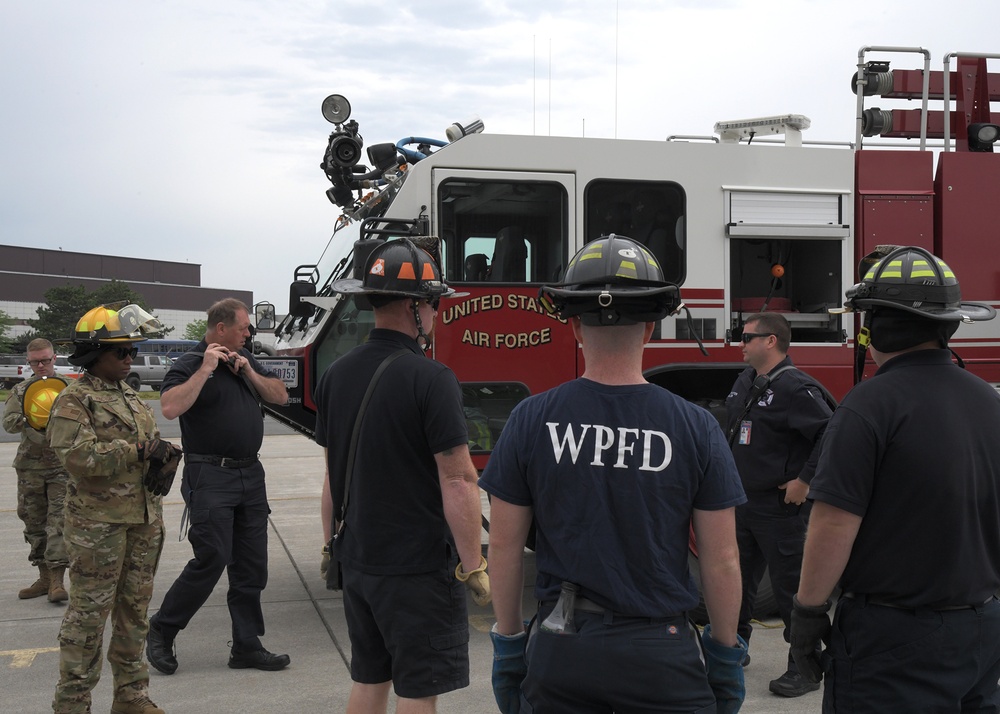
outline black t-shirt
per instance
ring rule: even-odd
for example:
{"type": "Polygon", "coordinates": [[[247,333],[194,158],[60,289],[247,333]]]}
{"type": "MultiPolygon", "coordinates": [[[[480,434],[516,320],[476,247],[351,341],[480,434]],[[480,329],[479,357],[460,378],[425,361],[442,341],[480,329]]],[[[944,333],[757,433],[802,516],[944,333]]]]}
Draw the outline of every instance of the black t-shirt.
{"type": "MultiPolygon", "coordinates": [[[[263,434],[263,420],[260,406],[242,378],[232,373],[228,366],[221,362],[205,384],[193,406],[180,416],[183,448],[185,452],[204,455],[215,455],[239,459],[255,456],[260,450],[263,434]]],[[[161,393],[186,382],[201,366],[207,345],[203,339],[197,346],[177,358],[163,379],[161,393]]],[[[249,351],[242,349],[239,353],[249,360],[251,367],[262,376],[274,377],[273,373],[262,366],[249,351]]]]}
{"type": "MultiPolygon", "coordinates": [[[[757,373],[749,366],[739,376],[726,400],[728,429],[734,426],[737,431],[732,443],[734,459],[748,495],[769,491],[795,478],[810,482],[814,474],[823,432],[832,413],[822,391],[811,377],[798,369],[785,370],[758,396],[744,416],[743,409],[757,373]]],[[[770,372],[793,365],[788,356],[770,372]]]]}
{"type": "Polygon", "coordinates": [[[374,329],[367,342],[335,361],[319,380],[315,396],[317,406],[316,443],[327,448],[335,515],[340,513],[348,451],[356,415],[373,374],[383,359],[402,348],[412,352],[395,361],[383,374],[368,405],[358,442],[344,532],[337,542],[337,555],[344,564],[366,572],[389,574],[428,572],[441,567],[454,545],[444,514],[435,454],[469,442],[459,383],[449,368],[424,356],[414,339],[393,330],[374,329]]]}
{"type": "Polygon", "coordinates": [[[873,378],[856,386],[839,405],[827,428],[817,471],[811,484],[810,497],[864,518],[841,582],[845,591],[860,593],[914,607],[936,607],[981,603],[1000,587],[1000,398],[989,384],[953,364],[948,350],[923,350],[897,356],[883,365],[873,378]]]}

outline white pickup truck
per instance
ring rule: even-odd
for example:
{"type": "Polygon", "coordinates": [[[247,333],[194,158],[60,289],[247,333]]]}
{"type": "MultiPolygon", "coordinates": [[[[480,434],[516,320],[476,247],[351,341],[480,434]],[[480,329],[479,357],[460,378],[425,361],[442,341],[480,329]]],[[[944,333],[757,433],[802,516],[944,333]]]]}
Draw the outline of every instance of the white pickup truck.
{"type": "Polygon", "coordinates": [[[24,365],[26,359],[23,355],[17,354],[5,354],[0,356],[0,389],[9,389],[15,384],[23,380],[24,376],[21,373],[19,368],[24,365]]]}
{"type": "Polygon", "coordinates": [[[162,381],[172,363],[172,359],[166,355],[139,353],[133,359],[131,369],[125,380],[132,389],[139,391],[142,385],[148,385],[154,390],[159,390],[162,381]]]}

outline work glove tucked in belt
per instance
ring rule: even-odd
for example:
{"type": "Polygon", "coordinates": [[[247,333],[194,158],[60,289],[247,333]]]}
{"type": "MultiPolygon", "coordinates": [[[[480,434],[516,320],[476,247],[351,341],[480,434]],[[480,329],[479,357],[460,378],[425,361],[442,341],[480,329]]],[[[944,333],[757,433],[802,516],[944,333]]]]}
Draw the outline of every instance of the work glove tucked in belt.
{"type": "Polygon", "coordinates": [[[143,479],[143,485],[152,495],[163,496],[169,492],[177,470],[182,450],[169,442],[158,439],[153,439],[145,443],[139,452],[141,457],[148,461],[149,465],[143,479]]]}
{"type": "Polygon", "coordinates": [[[491,592],[488,574],[486,573],[487,563],[486,559],[481,555],[480,564],[478,568],[467,573],[463,572],[461,562],[456,568],[455,574],[457,579],[465,584],[471,590],[475,603],[480,606],[485,606],[489,604],[491,600],[491,592]]]}
{"type": "Polygon", "coordinates": [[[820,654],[820,642],[829,644],[831,625],[828,612],[832,604],[829,599],[822,606],[807,606],[800,604],[796,594],[793,598],[790,628],[790,650],[795,663],[802,677],[811,684],[821,682],[823,671],[820,654]]]}
{"type": "Polygon", "coordinates": [[[740,709],[745,697],[745,683],[742,662],[748,651],[748,644],[737,634],[737,645],[733,647],[722,645],[711,637],[711,625],[706,625],[702,635],[702,643],[706,658],[706,667],[710,686],[716,698],[716,714],[736,714],[740,709]]]}
{"type": "Polygon", "coordinates": [[[527,632],[522,632],[516,635],[506,636],[498,633],[496,624],[494,624],[490,634],[494,651],[492,675],[491,680],[495,698],[500,712],[504,714],[517,714],[520,710],[520,701],[521,685],[526,675],[527,669],[525,658],[525,651],[527,640],[527,632]]]}

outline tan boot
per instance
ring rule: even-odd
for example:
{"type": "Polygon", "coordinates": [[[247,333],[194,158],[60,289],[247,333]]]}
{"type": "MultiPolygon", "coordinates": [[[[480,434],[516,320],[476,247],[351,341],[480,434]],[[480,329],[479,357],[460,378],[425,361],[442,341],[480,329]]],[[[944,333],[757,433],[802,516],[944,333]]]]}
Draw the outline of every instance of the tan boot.
{"type": "Polygon", "coordinates": [[[31,585],[19,591],[18,595],[19,599],[30,599],[46,595],[49,591],[49,586],[50,578],[48,569],[43,564],[38,566],[39,574],[39,578],[31,585]]]}
{"type": "Polygon", "coordinates": [[[110,714],[166,714],[164,710],[158,707],[149,699],[148,695],[143,694],[128,702],[114,701],[110,714]]]}
{"type": "Polygon", "coordinates": [[[59,603],[68,600],[68,594],[64,586],[64,581],[65,566],[49,569],[48,601],[54,603],[59,603]]]}

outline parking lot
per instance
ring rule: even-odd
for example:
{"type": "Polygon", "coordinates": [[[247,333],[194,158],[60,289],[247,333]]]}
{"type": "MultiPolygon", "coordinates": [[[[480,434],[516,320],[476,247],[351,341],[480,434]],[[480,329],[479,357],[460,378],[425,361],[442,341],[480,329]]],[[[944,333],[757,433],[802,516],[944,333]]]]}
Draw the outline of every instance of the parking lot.
{"type": "MultiPolygon", "coordinates": [[[[263,641],[268,650],[289,653],[292,666],[278,673],[227,669],[230,626],[223,582],[177,641],[179,671],[170,677],[151,671],[150,693],[154,701],[171,714],[205,714],[209,712],[272,713],[319,711],[344,711],[350,686],[348,665],[350,654],[340,595],[326,590],[317,573],[322,537],[319,496],[323,472],[322,451],[313,442],[268,419],[261,457],[266,469],[271,510],[269,541],[269,582],[263,598],[267,632],[263,641]]],[[[5,699],[0,709],[7,714],[34,714],[51,710],[51,698],[58,675],[57,633],[64,606],[49,604],[44,598],[18,601],[16,591],[32,581],[37,573],[29,564],[16,509],[15,473],[11,465],[17,440],[0,432],[0,596],[0,691],[5,699]]],[[[773,696],[767,690],[768,681],[783,673],[787,649],[781,637],[780,622],[770,621],[755,626],[750,667],[746,671],[748,696],[742,712],[820,712],[820,691],[792,701],[773,696]]],[[[440,697],[438,711],[464,714],[497,712],[490,685],[492,651],[488,633],[494,621],[491,609],[478,607],[469,600],[472,682],[468,688],[440,697]]],[[[176,487],[165,499],[166,542],[156,581],[151,614],[190,556],[190,544],[177,540],[183,504],[176,487]]],[[[111,703],[110,668],[105,664],[103,677],[94,694],[93,712],[108,711],[111,703]]],[[[177,423],[160,421],[165,437],[177,438],[177,423]]],[[[529,582],[525,590],[525,613],[534,609],[529,582]]],[[[527,571],[533,572],[533,554],[527,553],[527,571]]]]}

